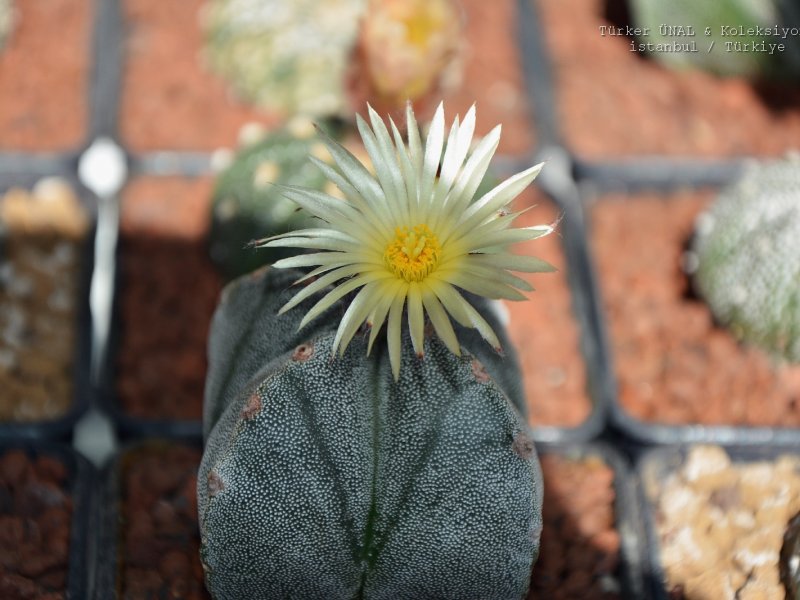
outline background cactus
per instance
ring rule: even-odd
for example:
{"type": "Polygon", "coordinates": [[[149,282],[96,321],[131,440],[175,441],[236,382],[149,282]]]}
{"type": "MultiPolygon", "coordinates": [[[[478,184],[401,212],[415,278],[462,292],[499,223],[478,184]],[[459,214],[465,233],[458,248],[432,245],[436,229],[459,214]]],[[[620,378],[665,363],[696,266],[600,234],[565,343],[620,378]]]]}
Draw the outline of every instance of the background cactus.
{"type": "Polygon", "coordinates": [[[365,8],[366,0],[241,0],[210,0],[204,15],[206,34],[206,54],[211,67],[227,79],[244,99],[264,108],[288,114],[308,114],[318,116],[341,114],[346,105],[343,83],[350,53],[356,38],[359,18],[365,8]]]}
{"type": "Polygon", "coordinates": [[[0,0],[0,51],[3,48],[11,32],[14,22],[15,17],[14,8],[12,0],[0,0]]]}
{"type": "Polygon", "coordinates": [[[737,337],[762,347],[792,362],[800,362],[800,219],[800,157],[794,155],[784,160],[764,163],[751,168],[739,182],[724,190],[710,209],[698,219],[694,248],[698,261],[694,282],[701,296],[705,298],[717,320],[728,326],[737,337]]]}
{"type": "Polygon", "coordinates": [[[318,167],[308,160],[309,153],[323,159],[328,153],[318,139],[311,120],[296,118],[287,127],[266,133],[263,138],[238,150],[231,164],[217,177],[211,205],[210,250],[212,259],[226,275],[232,278],[290,254],[286,249],[253,249],[246,246],[251,240],[300,228],[307,225],[311,217],[283,195],[273,184],[297,185],[320,190],[326,189],[327,180],[318,167]]]}
{"type": "MultiPolygon", "coordinates": [[[[500,357],[472,330],[458,330],[464,353],[456,358],[434,337],[426,337],[424,360],[414,357],[408,338],[404,342],[404,364],[398,383],[393,380],[385,344],[376,343],[371,358],[365,358],[365,336],[357,336],[341,359],[330,357],[334,333],[346,304],[338,303],[298,333],[297,324],[305,311],[292,310],[279,317],[275,313],[293,294],[297,272],[264,269],[228,285],[212,324],[204,417],[206,448],[198,479],[199,511],[207,585],[216,598],[498,598],[523,598],[538,548],[541,525],[541,474],[525,421],[519,373],[513,353],[500,357]]],[[[473,300],[509,349],[507,339],[484,301],[473,300]]]]}
{"type": "Polygon", "coordinates": [[[356,49],[352,88],[363,88],[363,94],[376,106],[388,111],[400,109],[408,99],[415,102],[440,92],[442,87],[447,87],[448,80],[457,80],[460,76],[460,63],[457,59],[461,49],[462,39],[462,16],[459,5],[453,0],[371,0],[363,17],[356,49]]]}
{"type": "Polygon", "coordinates": [[[800,20],[800,11],[795,0],[720,0],[713,2],[698,2],[694,0],[629,0],[634,26],[649,28],[649,35],[639,37],[639,42],[656,44],[674,42],[687,43],[695,40],[698,52],[652,52],[651,57],[673,68],[696,67],[722,76],[743,76],[752,78],[771,77],[785,77],[800,73],[800,39],[795,36],[780,37],[757,35],[722,35],[722,26],[737,28],[775,27],[776,24],[795,28],[800,20]],[[785,45],[784,51],[774,53],[751,51],[727,51],[725,42],[756,43],[781,43],[785,45]],[[671,32],[659,30],[662,25],[693,26],[695,33],[694,37],[674,37],[671,32]],[[707,51],[713,41],[715,46],[711,51],[707,51]],[[710,28],[710,35],[706,35],[706,27],[710,28]]]}

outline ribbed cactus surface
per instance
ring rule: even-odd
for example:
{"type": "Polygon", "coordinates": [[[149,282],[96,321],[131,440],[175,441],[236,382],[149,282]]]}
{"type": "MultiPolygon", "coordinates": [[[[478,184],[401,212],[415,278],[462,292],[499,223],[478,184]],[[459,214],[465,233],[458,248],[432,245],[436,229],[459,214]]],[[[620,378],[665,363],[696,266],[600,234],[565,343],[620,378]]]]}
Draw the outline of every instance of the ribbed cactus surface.
{"type": "MultiPolygon", "coordinates": [[[[198,479],[199,511],[207,584],[214,598],[508,599],[525,597],[541,529],[541,474],[524,417],[519,373],[512,352],[500,357],[472,330],[457,330],[464,350],[458,358],[433,336],[426,337],[424,358],[415,357],[409,340],[404,340],[403,366],[398,382],[393,379],[385,344],[376,343],[368,359],[365,336],[357,336],[342,357],[332,357],[331,348],[344,305],[336,305],[298,333],[297,324],[305,311],[296,309],[276,317],[277,309],[295,293],[289,286],[298,273],[265,269],[232,283],[225,291],[212,325],[205,419],[206,448],[198,479]]],[[[502,329],[483,304],[475,304],[498,332],[502,329]]]]}
{"type": "Polygon", "coordinates": [[[783,160],[764,163],[748,170],[739,182],[723,190],[711,208],[698,219],[694,247],[698,262],[695,284],[699,292],[707,301],[717,319],[729,327],[736,336],[793,362],[800,362],[800,157],[794,156],[783,160]]]}

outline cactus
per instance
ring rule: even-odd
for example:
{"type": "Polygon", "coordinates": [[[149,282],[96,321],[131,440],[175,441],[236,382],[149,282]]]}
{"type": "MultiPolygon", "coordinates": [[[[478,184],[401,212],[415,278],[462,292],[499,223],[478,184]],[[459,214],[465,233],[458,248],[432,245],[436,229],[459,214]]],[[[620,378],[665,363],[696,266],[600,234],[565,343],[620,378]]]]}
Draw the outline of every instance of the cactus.
{"type": "Polygon", "coordinates": [[[263,108],[287,114],[306,114],[320,116],[342,114],[346,106],[344,79],[350,53],[356,39],[359,17],[364,10],[365,0],[293,0],[211,0],[204,16],[206,35],[206,52],[210,67],[225,77],[245,100],[263,108]]]}
{"type": "Polygon", "coordinates": [[[720,0],[713,2],[698,2],[694,0],[629,0],[634,25],[647,33],[638,37],[641,44],[696,44],[695,51],[651,51],[653,58],[672,68],[699,68],[718,75],[757,78],[781,77],[788,78],[800,73],[800,37],[763,29],[774,30],[776,26],[797,27],[799,12],[795,0],[720,0]],[[769,52],[770,44],[783,44],[784,50],[769,52]],[[685,35],[687,25],[693,29],[692,35],[685,35]],[[684,29],[670,30],[669,26],[677,26],[684,29]],[[761,43],[766,43],[764,50],[759,50],[761,43]]]}
{"type": "Polygon", "coordinates": [[[356,67],[353,71],[356,86],[361,85],[372,103],[389,111],[402,107],[407,100],[418,101],[434,94],[447,79],[458,79],[459,60],[455,60],[459,53],[462,35],[461,17],[458,4],[452,0],[371,0],[362,20],[355,58],[356,67]]]}
{"type": "Polygon", "coordinates": [[[784,535],[784,539],[780,554],[779,571],[786,593],[785,598],[789,600],[800,600],[800,513],[793,516],[789,521],[784,535]]]}
{"type": "Polygon", "coordinates": [[[705,298],[717,320],[730,328],[738,338],[761,347],[791,362],[800,362],[800,187],[800,157],[793,156],[783,160],[763,163],[750,169],[739,182],[723,190],[711,208],[698,219],[694,245],[697,262],[694,283],[700,295],[705,298]]]}
{"type": "Polygon", "coordinates": [[[264,138],[238,150],[231,164],[217,177],[211,205],[210,252],[212,259],[224,274],[232,278],[292,254],[287,250],[265,249],[254,251],[246,247],[250,241],[265,234],[273,235],[300,228],[310,223],[311,217],[283,195],[274,184],[296,185],[319,190],[324,190],[328,180],[308,159],[309,153],[324,156],[327,152],[315,134],[312,123],[306,119],[294,118],[287,127],[267,133],[264,138]]]}
{"type": "MultiPolygon", "coordinates": [[[[293,310],[278,316],[277,311],[295,292],[289,288],[299,273],[265,268],[228,285],[212,322],[204,419],[205,451],[198,478],[198,503],[206,584],[215,598],[507,599],[524,597],[540,542],[542,485],[538,462],[524,419],[524,402],[515,356],[496,354],[473,329],[457,329],[463,355],[454,356],[436,336],[425,335],[425,359],[415,358],[406,330],[402,346],[405,366],[395,382],[385,344],[378,344],[366,358],[366,337],[358,334],[342,357],[332,355],[334,334],[347,304],[342,300],[297,332],[303,310],[293,310]]],[[[473,298],[472,302],[510,347],[485,300],[473,298]]]]}

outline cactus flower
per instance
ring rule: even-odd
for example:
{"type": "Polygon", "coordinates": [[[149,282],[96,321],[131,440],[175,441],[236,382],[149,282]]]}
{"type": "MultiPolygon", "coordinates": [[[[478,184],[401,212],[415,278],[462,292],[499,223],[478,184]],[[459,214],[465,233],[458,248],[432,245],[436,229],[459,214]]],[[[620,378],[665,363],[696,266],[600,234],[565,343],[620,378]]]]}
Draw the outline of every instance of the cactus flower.
{"type": "Polygon", "coordinates": [[[396,380],[400,373],[402,320],[405,308],[413,350],[421,358],[426,314],[440,340],[457,356],[461,352],[450,318],[465,327],[474,328],[498,351],[502,350],[496,334],[476,309],[465,299],[460,290],[493,299],[524,300],[532,286],[509,271],[538,272],[555,270],[540,258],[511,254],[510,245],[552,233],[554,225],[515,228],[510,225],[521,212],[511,212],[508,205],[540,173],[542,163],[516,174],[476,200],[475,195],[499,143],[499,124],[470,151],[475,127],[475,106],[467,112],[462,123],[457,117],[446,134],[443,104],[438,105],[424,144],[410,104],[406,108],[407,141],[391,119],[391,133],[380,116],[369,107],[369,122],[359,116],[356,123],[374,169],[374,176],[355,157],[335,141],[324,138],[336,166],[310,158],[343,193],[345,201],[318,191],[295,187],[281,187],[282,193],[325,223],[323,227],[299,230],[257,241],[257,247],[301,247],[315,251],[275,262],[277,268],[314,267],[299,281],[307,284],[280,309],[283,313],[309,297],[333,286],[302,318],[301,328],[347,294],[354,293],[337,329],[332,351],[342,353],[363,323],[371,327],[367,353],[385,322],[391,368],[396,380]]]}

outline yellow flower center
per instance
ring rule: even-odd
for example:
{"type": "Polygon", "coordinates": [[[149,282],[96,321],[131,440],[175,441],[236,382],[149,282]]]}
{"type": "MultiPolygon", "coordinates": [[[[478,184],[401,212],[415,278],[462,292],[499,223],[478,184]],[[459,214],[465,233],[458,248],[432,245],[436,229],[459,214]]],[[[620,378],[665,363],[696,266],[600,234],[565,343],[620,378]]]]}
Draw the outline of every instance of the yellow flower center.
{"type": "Polygon", "coordinates": [[[424,280],[439,264],[441,249],[437,238],[425,224],[420,224],[410,229],[406,227],[399,227],[395,229],[395,239],[388,244],[384,253],[384,260],[390,271],[398,277],[410,282],[416,282],[424,280]]]}

